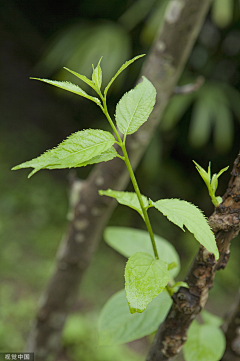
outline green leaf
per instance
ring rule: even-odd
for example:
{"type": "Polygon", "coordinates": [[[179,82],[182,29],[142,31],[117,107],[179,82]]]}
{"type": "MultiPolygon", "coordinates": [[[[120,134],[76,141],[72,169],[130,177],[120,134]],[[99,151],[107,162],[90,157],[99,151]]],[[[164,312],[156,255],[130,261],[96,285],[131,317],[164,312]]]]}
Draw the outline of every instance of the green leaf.
{"type": "Polygon", "coordinates": [[[211,325],[200,325],[194,320],[191,325],[188,331],[187,336],[187,340],[183,348],[184,357],[186,361],[219,361],[223,355],[225,349],[226,343],[225,338],[223,333],[220,329],[215,326],[211,325]]]}
{"type": "Polygon", "coordinates": [[[140,313],[144,311],[149,303],[165,288],[170,278],[170,275],[167,268],[167,264],[161,260],[155,259],[148,253],[138,252],[131,256],[126,264],[125,273],[125,288],[127,300],[129,305],[129,309],[131,313],[139,312],[140,313]]]}
{"type": "Polygon", "coordinates": [[[114,136],[109,132],[101,130],[91,129],[80,131],[71,135],[55,148],[47,151],[45,153],[38,157],[14,167],[13,170],[31,167],[35,169],[27,176],[30,177],[41,169],[54,169],[78,167],[82,165],[92,164],[96,162],[93,158],[101,154],[110,148],[115,142],[114,136]]]}
{"type": "Polygon", "coordinates": [[[117,105],[116,110],[116,121],[118,129],[125,135],[132,134],[137,131],[140,126],[145,122],[146,122],[154,106],[156,99],[156,89],[148,79],[143,76],[143,81],[137,85],[134,89],[130,90],[128,93],[124,94],[117,105]]]}
{"type": "Polygon", "coordinates": [[[97,104],[97,105],[101,106],[101,103],[99,99],[95,97],[93,97],[89,95],[78,86],[70,82],[62,81],[54,81],[45,79],[35,78],[29,78],[31,79],[38,80],[55,86],[65,90],[76,94],[91,100],[97,104]]]}
{"type": "Polygon", "coordinates": [[[74,71],[69,69],[70,68],[64,67],[64,69],[71,73],[80,79],[85,83],[87,84],[96,91],[97,88],[96,87],[93,81],[89,79],[85,76],[78,73],[74,71]]]}
{"type": "Polygon", "coordinates": [[[172,222],[184,230],[183,226],[185,225],[189,231],[193,234],[200,244],[204,246],[209,252],[214,253],[216,261],[219,257],[219,254],[214,235],[209,226],[205,217],[201,211],[194,205],[185,201],[177,199],[165,199],[155,202],[150,200],[150,204],[161,212],[172,222]]]}
{"type": "Polygon", "coordinates": [[[146,55],[144,54],[140,54],[142,55],[137,56],[130,60],[124,63],[117,72],[111,80],[106,87],[104,91],[104,96],[106,97],[108,91],[110,87],[116,78],[120,75],[123,70],[124,70],[131,64],[138,59],[146,55]]]}
{"type": "Polygon", "coordinates": [[[218,27],[223,28],[227,26],[232,22],[234,13],[234,0],[216,0],[213,2],[212,11],[212,17],[213,21],[218,27]]]}
{"type": "Polygon", "coordinates": [[[102,58],[101,58],[98,63],[97,67],[95,69],[93,65],[93,67],[92,80],[99,92],[100,92],[101,87],[102,83],[102,70],[100,66],[100,63],[102,58]]]}
{"type": "MultiPolygon", "coordinates": [[[[124,256],[128,258],[135,254],[137,252],[143,252],[148,253],[154,257],[154,254],[150,239],[149,233],[146,231],[131,228],[123,227],[107,227],[104,232],[104,239],[107,244],[124,256]]],[[[161,260],[167,262],[167,264],[176,263],[177,267],[168,271],[172,277],[176,277],[180,270],[180,262],[178,254],[172,244],[163,238],[155,234],[154,233],[154,237],[156,244],[159,256],[161,260]]]]}
{"type": "MultiPolygon", "coordinates": [[[[120,204],[125,205],[136,210],[144,219],[141,207],[136,193],[130,192],[115,191],[110,189],[106,190],[107,191],[101,190],[100,189],[99,194],[102,195],[108,196],[116,199],[120,204]]],[[[146,197],[142,195],[142,199],[145,207],[148,207],[149,204],[148,201],[147,197],[146,197]]]]}
{"type": "Polygon", "coordinates": [[[193,160],[194,163],[200,175],[204,181],[208,188],[209,188],[211,180],[210,165],[211,164],[209,161],[208,173],[198,164],[193,160]]]}
{"type": "Polygon", "coordinates": [[[100,314],[98,325],[99,341],[99,345],[103,346],[126,343],[143,337],[156,331],[158,327],[164,320],[172,304],[172,300],[165,289],[156,297],[153,300],[146,308],[145,312],[132,314],[130,313],[126,297],[125,290],[121,290],[111,297],[104,306],[100,314]]]}
{"type": "Polygon", "coordinates": [[[104,162],[111,160],[116,157],[118,153],[117,152],[113,146],[106,151],[97,156],[94,157],[85,162],[79,164],[74,167],[80,167],[93,164],[104,162]]]}
{"type": "Polygon", "coordinates": [[[202,320],[203,320],[205,324],[209,324],[214,326],[219,327],[224,323],[224,320],[221,318],[205,310],[202,310],[201,314],[202,320]]]}
{"type": "Polygon", "coordinates": [[[211,134],[212,120],[212,115],[214,104],[212,99],[208,95],[209,91],[205,97],[205,95],[198,98],[198,99],[194,104],[190,126],[189,131],[189,141],[193,147],[198,148],[202,147],[208,140],[211,134]]]}
{"type": "Polygon", "coordinates": [[[169,285],[168,288],[171,295],[172,295],[178,291],[180,287],[182,287],[189,288],[188,284],[186,282],[180,281],[178,282],[177,282],[172,286],[170,287],[169,285]]]}

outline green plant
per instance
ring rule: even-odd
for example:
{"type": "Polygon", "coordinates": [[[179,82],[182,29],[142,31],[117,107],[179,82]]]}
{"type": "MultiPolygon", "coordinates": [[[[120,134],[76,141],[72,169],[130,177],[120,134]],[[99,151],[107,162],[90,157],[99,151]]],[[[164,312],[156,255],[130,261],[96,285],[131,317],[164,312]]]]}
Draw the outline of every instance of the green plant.
{"type": "MultiPolygon", "coordinates": [[[[171,305],[171,296],[181,287],[189,287],[185,282],[175,282],[174,278],[180,269],[180,264],[178,256],[174,248],[165,240],[154,234],[152,228],[148,214],[148,208],[155,208],[183,230],[185,226],[209,252],[214,254],[216,260],[220,257],[214,236],[203,214],[196,206],[183,200],[175,199],[162,199],[155,202],[141,194],[128,155],[126,145],[127,136],[136,132],[141,125],[146,122],[154,106],[156,98],[156,90],[150,81],[144,76],[141,83],[122,97],[116,107],[116,126],[110,116],[107,107],[107,94],[110,87],[120,73],[136,60],[144,55],[140,55],[126,62],[118,71],[108,84],[102,94],[101,88],[102,80],[101,59],[93,70],[91,80],[67,68],[64,68],[90,86],[97,93],[98,97],[91,96],[75,84],[68,82],[34,78],[76,94],[91,100],[98,105],[106,117],[114,133],[96,129],[90,129],[79,131],[71,135],[55,148],[47,151],[39,157],[23,163],[13,168],[14,170],[32,167],[33,169],[28,177],[30,177],[41,169],[74,168],[111,160],[116,157],[125,162],[135,192],[122,192],[109,189],[99,191],[99,195],[113,197],[120,203],[136,210],[142,218],[146,226],[147,231],[143,231],[124,228],[107,228],[105,235],[106,241],[114,248],[129,258],[125,270],[125,292],[121,291],[110,299],[104,308],[100,317],[99,326],[99,344],[122,343],[145,336],[155,331],[160,323],[164,320],[171,305]],[[118,151],[112,145],[118,145],[118,151]]],[[[217,179],[225,169],[213,178],[211,185],[216,190],[217,179]]]]}

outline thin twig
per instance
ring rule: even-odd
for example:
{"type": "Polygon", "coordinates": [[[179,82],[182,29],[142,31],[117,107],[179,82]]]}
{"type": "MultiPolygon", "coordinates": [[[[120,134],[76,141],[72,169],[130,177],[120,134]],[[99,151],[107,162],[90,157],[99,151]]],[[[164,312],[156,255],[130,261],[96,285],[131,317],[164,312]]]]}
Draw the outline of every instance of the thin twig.
{"type": "Polygon", "coordinates": [[[205,79],[203,76],[199,76],[194,83],[190,83],[182,86],[176,86],[173,93],[174,95],[187,94],[193,93],[197,91],[204,83],[205,79]]]}

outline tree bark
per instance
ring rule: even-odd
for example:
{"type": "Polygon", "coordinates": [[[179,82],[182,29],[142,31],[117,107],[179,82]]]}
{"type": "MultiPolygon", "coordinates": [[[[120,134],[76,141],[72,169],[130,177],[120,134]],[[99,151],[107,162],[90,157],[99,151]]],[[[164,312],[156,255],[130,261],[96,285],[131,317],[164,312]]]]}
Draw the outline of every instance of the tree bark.
{"type": "Polygon", "coordinates": [[[238,361],[240,358],[240,303],[240,291],[239,289],[235,303],[232,308],[223,327],[223,330],[225,334],[226,338],[226,349],[221,361],[238,361]]]}
{"type": "MultiPolygon", "coordinates": [[[[234,163],[233,169],[231,173],[232,176],[229,183],[228,188],[223,197],[223,201],[213,214],[209,217],[208,222],[214,232],[220,256],[218,261],[215,261],[214,255],[208,252],[205,248],[201,246],[185,280],[189,284],[189,289],[185,288],[180,288],[178,292],[173,296],[173,304],[164,323],[160,325],[146,361],[162,361],[168,360],[175,356],[179,353],[187,338],[187,331],[192,321],[201,311],[205,306],[208,296],[209,291],[212,287],[216,271],[225,268],[230,256],[230,251],[229,249],[231,240],[238,235],[240,228],[240,152],[234,163]]],[[[233,360],[231,358],[225,360],[233,360]]]]}
{"type": "MultiPolygon", "coordinates": [[[[38,313],[30,334],[26,350],[35,352],[35,361],[45,360],[43,361],[53,360],[59,346],[61,334],[67,315],[77,295],[78,287],[101,237],[102,232],[111,214],[116,203],[109,198],[98,196],[98,190],[110,188],[117,190],[124,190],[129,179],[124,162],[117,158],[109,162],[98,164],[87,179],[80,186],[79,196],[75,207],[74,216],[62,241],[58,252],[55,269],[48,285],[41,298],[38,313]]],[[[172,94],[198,34],[210,5],[211,0],[172,0],[169,5],[162,28],[157,36],[143,67],[141,75],[145,76],[153,83],[157,90],[157,101],[147,123],[141,127],[137,133],[128,137],[127,146],[132,166],[136,168],[158,124],[167,103],[172,94]]]]}

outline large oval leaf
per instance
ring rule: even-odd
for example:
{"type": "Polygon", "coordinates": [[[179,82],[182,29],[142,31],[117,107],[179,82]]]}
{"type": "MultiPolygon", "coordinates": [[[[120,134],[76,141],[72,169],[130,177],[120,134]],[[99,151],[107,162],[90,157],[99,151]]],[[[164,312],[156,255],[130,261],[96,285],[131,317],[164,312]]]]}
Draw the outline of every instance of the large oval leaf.
{"type": "Polygon", "coordinates": [[[81,166],[81,164],[86,165],[89,159],[89,164],[94,163],[93,158],[101,154],[110,148],[115,142],[114,136],[109,132],[101,130],[90,129],[86,130],[80,131],[71,135],[55,148],[47,151],[45,153],[38,157],[14,167],[13,170],[31,167],[35,169],[27,176],[30,177],[35,173],[41,169],[51,169],[68,168],[81,166]]]}
{"type": "MultiPolygon", "coordinates": [[[[106,227],[104,234],[104,238],[107,244],[123,255],[128,258],[137,252],[145,252],[150,254],[154,256],[152,245],[150,239],[149,233],[146,231],[125,227],[106,227]]],[[[180,270],[180,262],[178,254],[172,244],[165,239],[155,234],[154,237],[156,244],[160,260],[167,262],[169,264],[174,262],[177,266],[169,271],[172,277],[176,277],[180,270]]]]}
{"type": "Polygon", "coordinates": [[[186,361],[219,361],[223,355],[225,348],[225,338],[223,333],[220,329],[213,325],[200,325],[194,320],[191,325],[188,331],[187,336],[187,340],[183,348],[184,357],[186,361]]]}
{"type": "Polygon", "coordinates": [[[116,121],[118,129],[125,135],[135,133],[141,125],[146,122],[152,110],[156,100],[156,90],[152,84],[148,79],[143,76],[143,81],[137,85],[134,89],[130,90],[128,93],[124,94],[117,105],[116,110],[116,121]]]}
{"type": "Polygon", "coordinates": [[[158,327],[164,320],[172,304],[172,300],[168,293],[164,290],[149,304],[144,312],[140,314],[138,313],[132,314],[130,313],[126,297],[125,290],[121,290],[112,296],[107,302],[103,308],[100,315],[98,325],[99,341],[99,345],[106,346],[104,345],[122,344],[141,338],[156,331],[158,327]]]}
{"type": "Polygon", "coordinates": [[[153,258],[150,254],[142,252],[138,252],[130,257],[126,265],[125,272],[125,288],[127,300],[129,305],[129,309],[131,313],[139,312],[140,313],[144,311],[149,303],[164,289],[168,282],[170,278],[170,273],[169,275],[167,264],[161,260],[153,258]]]}
{"type": "Polygon", "coordinates": [[[183,226],[185,225],[198,241],[201,244],[210,252],[214,254],[216,261],[219,257],[219,254],[214,235],[203,214],[196,206],[186,201],[181,200],[177,199],[163,199],[156,202],[150,200],[150,204],[165,215],[172,222],[184,230],[183,226]]]}

